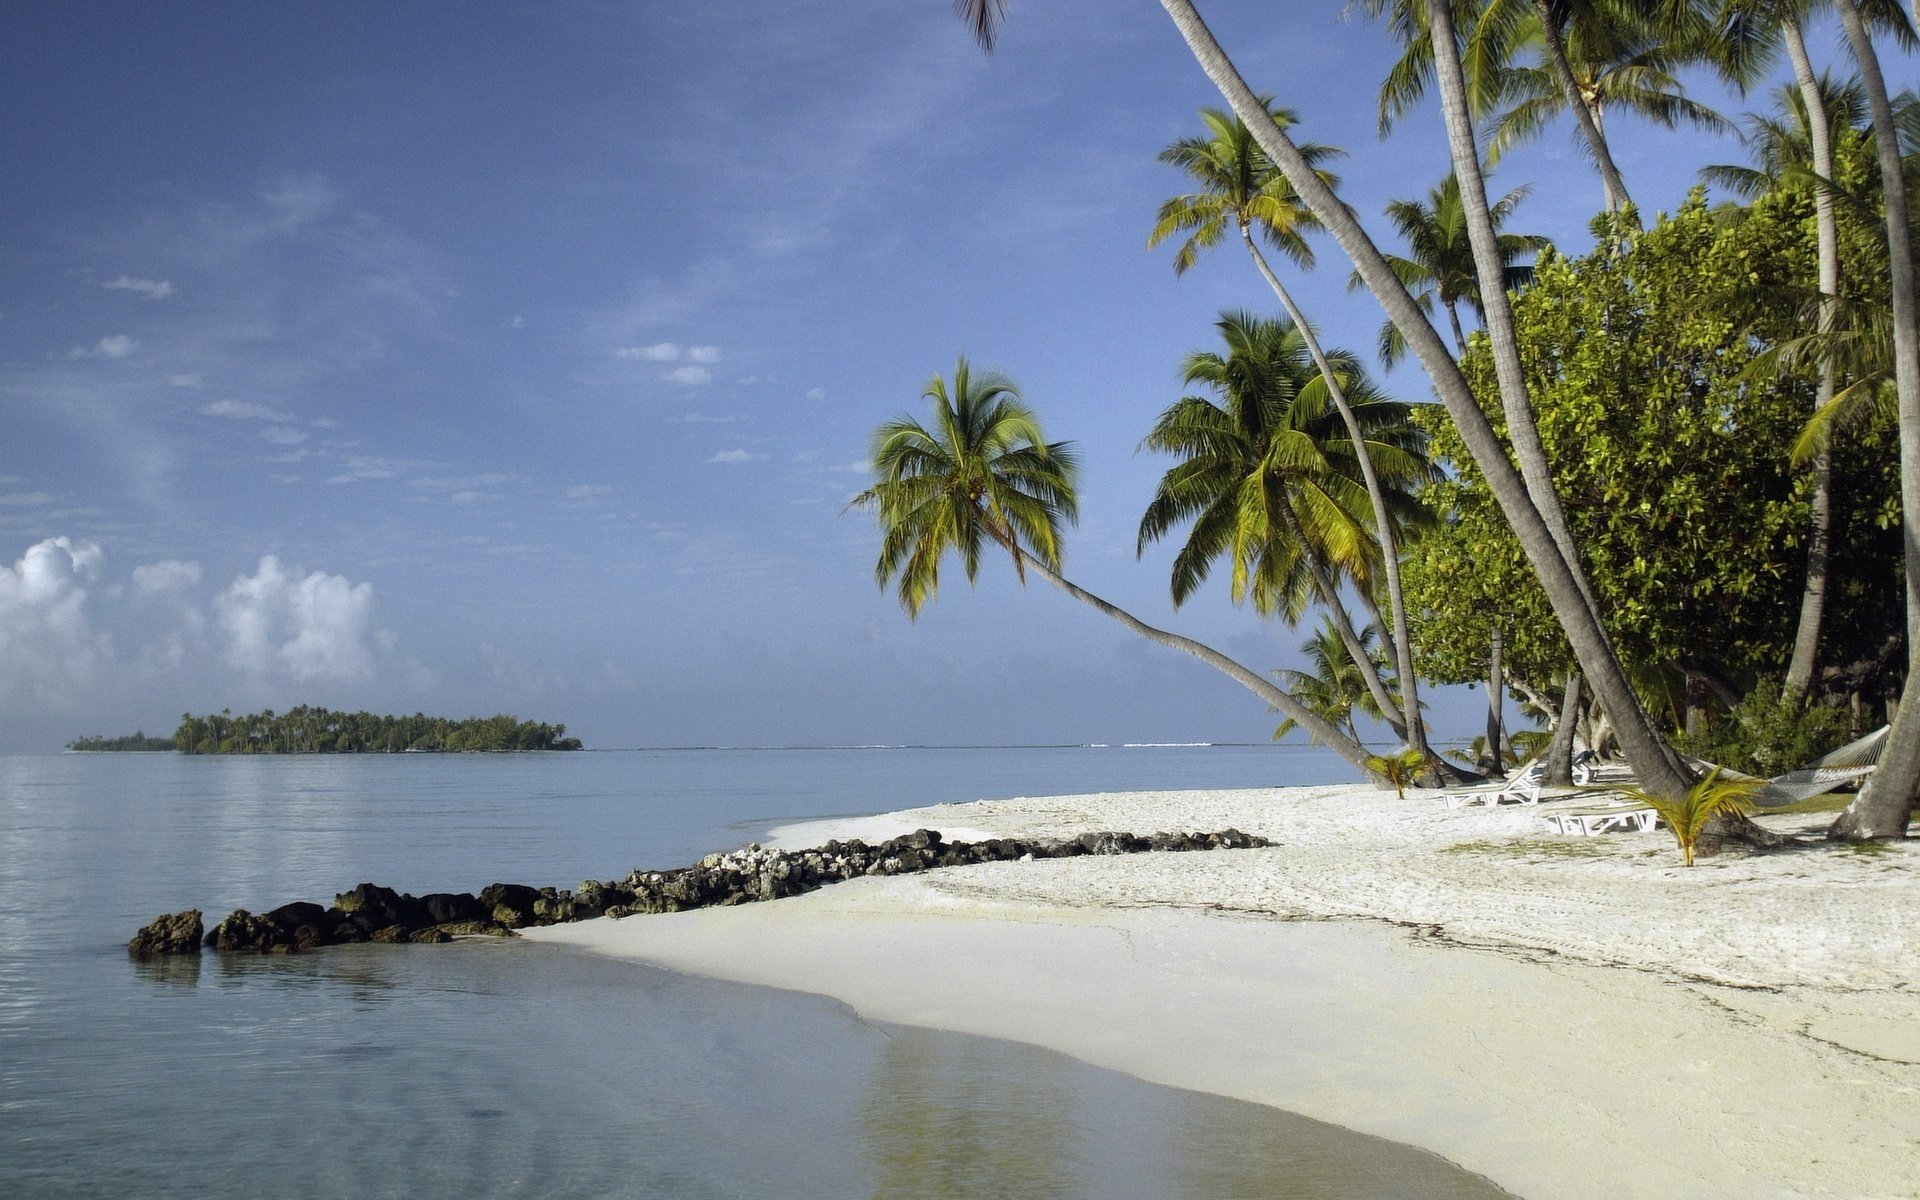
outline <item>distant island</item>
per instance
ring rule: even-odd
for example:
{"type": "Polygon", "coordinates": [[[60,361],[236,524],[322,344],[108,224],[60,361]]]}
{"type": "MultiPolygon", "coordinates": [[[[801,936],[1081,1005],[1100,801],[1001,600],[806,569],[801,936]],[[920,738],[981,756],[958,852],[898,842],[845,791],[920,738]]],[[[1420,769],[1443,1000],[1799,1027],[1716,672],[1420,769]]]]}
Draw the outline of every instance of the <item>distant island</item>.
{"type": "Polygon", "coordinates": [[[149,737],[141,730],[132,735],[110,737],[99,734],[80,737],[67,744],[66,749],[73,752],[151,752],[172,751],[177,749],[175,739],[169,738],[149,737]]]}
{"type": "Polygon", "coordinates": [[[565,725],[521,720],[509,714],[455,720],[416,713],[410,716],[377,715],[363,711],[349,713],[302,705],[280,714],[271,711],[235,716],[226,711],[202,716],[186,713],[167,748],[187,754],[426,753],[582,750],[581,739],[565,736],[565,725]]]}

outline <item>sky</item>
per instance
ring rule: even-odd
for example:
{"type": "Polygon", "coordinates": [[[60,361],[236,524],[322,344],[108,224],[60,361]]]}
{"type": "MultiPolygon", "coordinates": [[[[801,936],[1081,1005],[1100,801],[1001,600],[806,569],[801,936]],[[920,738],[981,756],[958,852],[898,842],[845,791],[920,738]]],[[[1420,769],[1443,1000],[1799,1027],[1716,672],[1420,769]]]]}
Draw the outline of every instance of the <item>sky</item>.
{"type": "MultiPolygon", "coordinates": [[[[1067,575],[1141,617],[1210,642],[1260,670],[1301,665],[1301,631],[1259,618],[1211,583],[1176,612],[1168,596],[1169,546],[1135,555],[1136,524],[1167,461],[1135,451],[1155,415],[1180,396],[1179,359],[1210,344],[1222,310],[1276,308],[1246,257],[1222,248],[1176,279],[1169,247],[1144,248],[1156,206],[1185,187],[1155,156],[1219,101],[1156,3],[1019,0],[991,57],[980,54],[944,0],[638,3],[12,4],[0,46],[0,621],[0,751],[54,750],[81,733],[170,732],[181,713],[311,705],[457,716],[501,712],[565,724],[593,746],[1264,741],[1278,719],[1233,682],[990,560],[971,589],[956,565],[916,623],[873,580],[874,522],[851,511],[874,426],[920,407],[927,381],[961,356],[1011,375],[1054,437],[1079,445],[1083,514],[1066,547],[1067,575]]],[[[1383,30],[1330,4],[1202,3],[1248,80],[1300,114],[1302,137],[1345,148],[1341,192],[1392,249],[1380,209],[1436,185],[1447,165],[1431,104],[1379,139],[1374,95],[1394,52],[1383,30]]],[[[1564,127],[1504,162],[1494,185],[1533,189],[1509,225],[1580,252],[1601,191],[1564,127]]],[[[1744,160],[1734,138],[1654,129],[1616,118],[1616,157],[1643,208],[1673,208],[1703,163],[1744,160]]],[[[1366,353],[1381,319],[1325,238],[1316,271],[1290,278],[1327,340],[1366,353]]],[[[1436,690],[1430,716],[1442,736],[1477,732],[1482,693],[1436,690]]],[[[1406,368],[1384,377],[1402,400],[1429,402],[1425,378],[1406,368]]],[[[1688,94],[1732,114],[1750,105],[1697,78],[1688,94]]],[[[1821,63],[1840,62],[1831,30],[1812,37],[1821,63]]],[[[1910,60],[1887,60],[1895,87],[1911,81],[1910,60]]]]}

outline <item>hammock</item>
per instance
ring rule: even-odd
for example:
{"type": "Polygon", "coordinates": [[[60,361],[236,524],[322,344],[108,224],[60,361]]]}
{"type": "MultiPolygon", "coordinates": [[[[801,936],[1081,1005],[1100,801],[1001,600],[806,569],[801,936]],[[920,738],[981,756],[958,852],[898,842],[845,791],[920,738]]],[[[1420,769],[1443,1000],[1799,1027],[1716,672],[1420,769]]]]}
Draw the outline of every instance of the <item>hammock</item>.
{"type": "MultiPolygon", "coordinates": [[[[1722,778],[1752,782],[1760,785],[1752,800],[1757,806],[1771,808],[1783,807],[1812,799],[1870,775],[1878,765],[1891,726],[1885,726],[1822,756],[1806,766],[1769,779],[1763,779],[1721,767],[1722,778]]],[[[1712,769],[1714,765],[1690,759],[1703,768],[1712,769]]]]}

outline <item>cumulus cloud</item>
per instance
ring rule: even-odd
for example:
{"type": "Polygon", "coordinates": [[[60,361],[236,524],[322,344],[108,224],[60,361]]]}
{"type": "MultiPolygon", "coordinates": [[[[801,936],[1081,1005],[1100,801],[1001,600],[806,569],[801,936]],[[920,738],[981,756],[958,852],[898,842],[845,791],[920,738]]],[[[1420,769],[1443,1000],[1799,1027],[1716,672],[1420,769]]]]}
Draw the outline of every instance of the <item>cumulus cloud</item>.
{"type": "Polygon", "coordinates": [[[343,576],[286,569],[275,556],[262,557],[255,574],[237,578],[215,601],[215,612],[226,639],[225,658],[228,664],[255,677],[286,675],[296,681],[365,679],[372,676],[375,656],[370,625],[375,594],[370,583],[353,584],[343,576]]]}
{"type": "Polygon", "coordinates": [[[271,443],[286,446],[296,446],[305,441],[309,436],[306,432],[283,425],[273,425],[259,431],[259,437],[271,443]]]}
{"type": "Polygon", "coordinates": [[[86,608],[89,589],[103,555],[98,545],[61,536],[44,540],[31,547],[14,565],[0,569],[0,672],[13,698],[28,698],[43,708],[69,710],[113,654],[110,637],[93,629],[86,608]]]}
{"type": "Polygon", "coordinates": [[[123,275],[100,285],[107,290],[123,290],[133,292],[149,300],[163,299],[172,296],[175,289],[169,281],[139,278],[123,275]]]}
{"type": "Polygon", "coordinates": [[[667,378],[675,382],[688,385],[698,385],[708,383],[712,377],[712,371],[706,367],[697,365],[688,365],[676,369],[668,373],[667,378]]]}
{"type": "Polygon", "coordinates": [[[292,414],[254,402],[226,399],[208,403],[198,410],[203,415],[238,420],[255,420],[279,423],[294,423],[299,419],[292,414]]]}
{"type": "Polygon", "coordinates": [[[738,448],[719,451],[704,462],[711,464],[736,464],[765,459],[768,455],[761,453],[757,453],[738,448]]]}
{"type": "Polygon", "coordinates": [[[610,495],[613,490],[611,486],[601,485],[578,484],[569,486],[564,490],[567,498],[575,500],[580,500],[610,495]]]}
{"type": "Polygon", "coordinates": [[[75,347],[68,356],[72,358],[101,358],[116,359],[123,358],[131,354],[139,346],[138,340],[123,334],[104,336],[90,347],[75,347]]]}
{"type": "Polygon", "coordinates": [[[623,359],[664,362],[677,360],[681,353],[680,347],[673,342],[662,342],[646,346],[618,348],[614,353],[616,357],[623,359]]]}
{"type": "Polygon", "coordinates": [[[827,394],[824,388],[816,386],[808,390],[805,394],[806,399],[814,401],[821,401],[825,399],[827,394]]]}
{"type": "Polygon", "coordinates": [[[716,346],[692,346],[687,348],[686,355],[689,360],[696,363],[717,363],[720,358],[720,349],[716,346]]]}
{"type": "Polygon", "coordinates": [[[197,585],[202,577],[202,569],[198,563],[178,560],[164,560],[135,567],[131,574],[135,595],[152,596],[185,592],[197,585]]]}

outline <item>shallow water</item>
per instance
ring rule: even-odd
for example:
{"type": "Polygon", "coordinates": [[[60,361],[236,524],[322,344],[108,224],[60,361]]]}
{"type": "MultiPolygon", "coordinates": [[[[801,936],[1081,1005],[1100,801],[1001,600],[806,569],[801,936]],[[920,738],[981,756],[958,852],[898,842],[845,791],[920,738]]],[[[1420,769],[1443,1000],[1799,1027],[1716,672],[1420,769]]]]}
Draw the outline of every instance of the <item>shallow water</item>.
{"type": "Polygon", "coordinates": [[[640,866],[672,865],[748,839],[776,822],[994,795],[1172,786],[1239,786],[1340,778],[1339,766],[1301,752],[1255,747],[1208,750],[784,751],[376,758],[189,759],[160,755],[0,757],[0,1195],[305,1196],[995,1197],[1482,1196],[1500,1193],[1426,1155],[1251,1105],[1157,1087],[1025,1046],[870,1024],[827,999],[695,979],[519,942],[476,941],[437,947],[342,947],[302,956],[129,962],[123,940],[154,914],[196,904],[214,921],[232,907],[321,899],[366,878],[414,892],[476,889],[495,880],[566,885],[640,866]]]}

